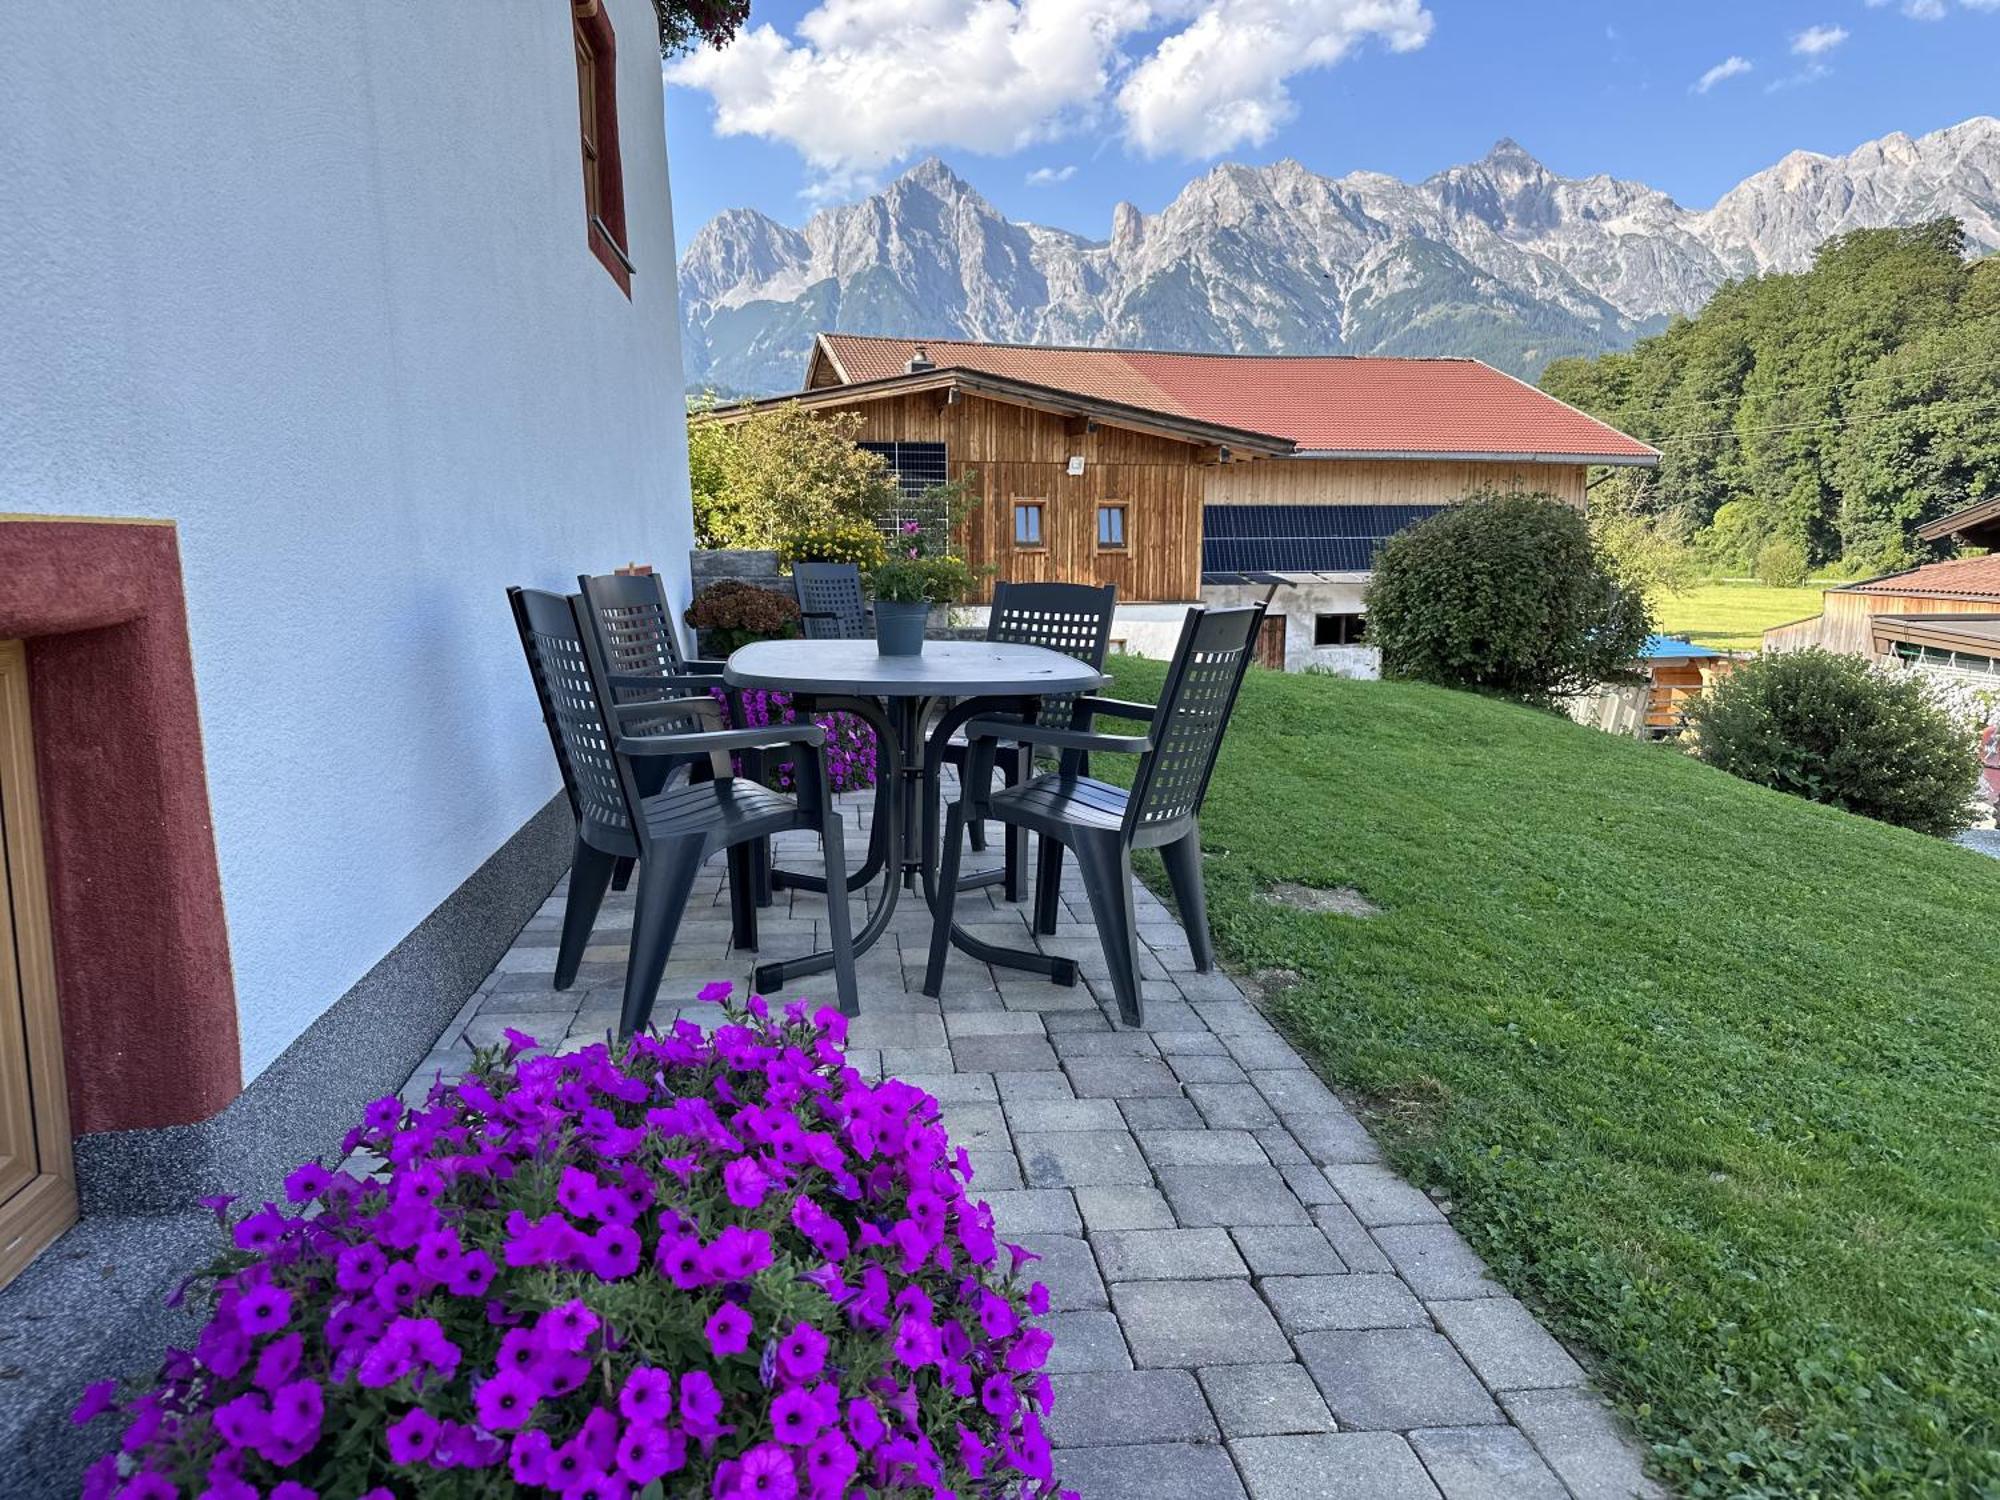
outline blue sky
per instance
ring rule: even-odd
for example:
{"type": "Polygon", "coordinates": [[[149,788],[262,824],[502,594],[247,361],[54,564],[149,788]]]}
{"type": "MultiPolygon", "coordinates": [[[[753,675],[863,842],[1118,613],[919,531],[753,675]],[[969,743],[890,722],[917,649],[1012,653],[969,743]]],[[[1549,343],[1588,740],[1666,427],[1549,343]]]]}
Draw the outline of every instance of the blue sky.
{"type": "Polygon", "coordinates": [[[1696,207],[1796,147],[1837,153],[1895,129],[1917,134],[2000,108],[2000,0],[1618,0],[753,0],[751,26],[731,49],[670,66],[666,113],[678,234],[683,242],[719,210],[746,205],[797,224],[822,202],[851,199],[928,153],[940,154],[1007,214],[1103,237],[1120,198],[1153,212],[1216,159],[1264,163],[1290,156],[1327,175],[1368,168],[1412,180],[1483,154],[1499,136],[1512,136],[1559,172],[1637,177],[1696,207]]]}

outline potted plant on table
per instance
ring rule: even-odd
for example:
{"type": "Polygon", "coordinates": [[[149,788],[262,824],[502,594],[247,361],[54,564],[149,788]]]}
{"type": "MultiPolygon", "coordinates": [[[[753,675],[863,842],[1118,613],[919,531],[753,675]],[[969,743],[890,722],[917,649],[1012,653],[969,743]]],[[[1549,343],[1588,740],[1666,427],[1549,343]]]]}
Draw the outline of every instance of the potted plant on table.
{"type": "Polygon", "coordinates": [[[955,603],[969,591],[975,573],[971,566],[952,552],[951,540],[963,506],[967,481],[961,480],[931,488],[919,500],[920,517],[900,521],[889,556],[869,572],[878,649],[882,655],[920,655],[931,608],[955,603]]]}

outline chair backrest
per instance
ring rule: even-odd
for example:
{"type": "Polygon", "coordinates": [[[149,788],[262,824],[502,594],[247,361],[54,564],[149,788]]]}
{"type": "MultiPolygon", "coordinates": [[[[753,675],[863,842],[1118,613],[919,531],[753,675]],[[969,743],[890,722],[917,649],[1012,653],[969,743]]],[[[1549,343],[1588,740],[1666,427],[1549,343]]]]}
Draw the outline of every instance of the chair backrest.
{"type": "Polygon", "coordinates": [[[676,675],[685,671],[685,660],[661,579],[655,574],[579,575],[579,587],[611,674],[676,675]]]}
{"type": "Polygon", "coordinates": [[[1141,758],[1129,798],[1126,822],[1127,834],[1194,816],[1200,809],[1245,672],[1249,666],[1266,610],[1261,604],[1246,608],[1213,611],[1191,608],[1160,696],[1150,735],[1155,746],[1141,758]]]}
{"type": "MultiPolygon", "coordinates": [[[[661,580],[657,575],[579,575],[581,613],[605,666],[607,676],[652,677],[678,675],[685,671],[685,663],[661,580]]],[[[658,699],[664,695],[637,687],[613,687],[610,700],[621,705],[658,699]]],[[[629,733],[670,732],[681,723],[680,715],[670,715],[656,725],[627,720],[623,726],[629,733]]],[[[683,689],[665,690],[668,699],[685,696],[683,689]]]]}
{"type": "Polygon", "coordinates": [[[540,590],[511,588],[509,592],[527,655],[582,836],[599,847],[615,850],[627,846],[636,850],[632,811],[638,798],[627,786],[611,744],[591,669],[581,621],[568,596],[540,590]]]}
{"type": "Polygon", "coordinates": [[[793,565],[794,586],[802,617],[802,628],[806,639],[861,639],[869,635],[870,629],[858,565],[850,563],[800,562],[793,565]]]}
{"type": "MultiPolygon", "coordinates": [[[[1107,652],[1116,601],[1116,587],[1056,582],[1015,583],[1004,581],[996,583],[987,628],[988,641],[1045,647],[1101,668],[1107,652]]],[[[1073,724],[1076,693],[1044,697],[1036,721],[1050,727],[1069,727],[1073,724]]]]}

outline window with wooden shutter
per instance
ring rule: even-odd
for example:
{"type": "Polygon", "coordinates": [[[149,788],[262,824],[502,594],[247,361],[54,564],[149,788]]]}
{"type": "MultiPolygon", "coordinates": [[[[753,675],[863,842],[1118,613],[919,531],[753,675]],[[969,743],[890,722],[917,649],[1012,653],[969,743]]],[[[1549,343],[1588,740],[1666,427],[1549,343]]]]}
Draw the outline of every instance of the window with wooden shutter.
{"type": "Polygon", "coordinates": [[[629,298],[633,264],[629,253],[619,145],[616,94],[616,45],[611,23],[600,0],[573,0],[573,37],[575,49],[586,228],[590,249],[629,298]]]}

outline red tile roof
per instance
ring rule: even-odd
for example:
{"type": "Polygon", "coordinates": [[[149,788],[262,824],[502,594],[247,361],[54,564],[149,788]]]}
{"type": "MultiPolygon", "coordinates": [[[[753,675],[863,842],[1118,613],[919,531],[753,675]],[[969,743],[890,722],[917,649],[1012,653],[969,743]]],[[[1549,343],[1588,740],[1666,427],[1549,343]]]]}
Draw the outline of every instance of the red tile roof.
{"type": "Polygon", "coordinates": [[[848,384],[901,376],[920,343],[936,366],[980,371],[1175,415],[1290,438],[1301,451],[1383,455],[1560,456],[1644,464],[1657,460],[1656,450],[1477,360],[1326,356],[1244,356],[1047,347],[824,334],[820,344],[848,384]]]}
{"type": "Polygon", "coordinates": [[[2000,553],[1957,559],[1933,563],[1850,586],[1848,591],[1876,595],[1903,595],[1973,597],[2000,602],[2000,553]]]}

